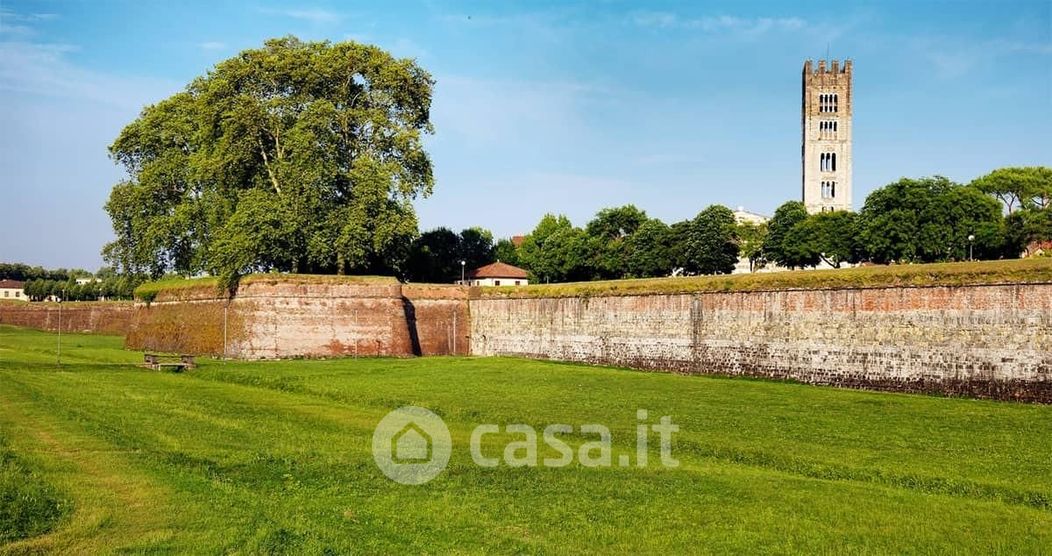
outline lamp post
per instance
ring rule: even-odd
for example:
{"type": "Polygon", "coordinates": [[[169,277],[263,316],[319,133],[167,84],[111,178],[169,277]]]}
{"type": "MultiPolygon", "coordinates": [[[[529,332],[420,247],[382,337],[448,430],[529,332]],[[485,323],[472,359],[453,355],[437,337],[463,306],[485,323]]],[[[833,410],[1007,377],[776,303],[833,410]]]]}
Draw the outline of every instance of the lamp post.
{"type": "Polygon", "coordinates": [[[973,255],[973,246],[975,238],[975,234],[970,234],[967,239],[968,239],[969,243],[969,260],[972,261],[974,260],[973,255]]]}
{"type": "Polygon", "coordinates": [[[466,261],[464,260],[460,260],[461,270],[461,279],[460,284],[462,285],[466,285],[465,282],[465,269],[466,261]]]}
{"type": "Polygon", "coordinates": [[[58,300],[58,326],[57,349],[57,366],[61,367],[61,344],[62,322],[62,305],[65,295],[65,288],[61,292],[61,296],[58,300]]]}

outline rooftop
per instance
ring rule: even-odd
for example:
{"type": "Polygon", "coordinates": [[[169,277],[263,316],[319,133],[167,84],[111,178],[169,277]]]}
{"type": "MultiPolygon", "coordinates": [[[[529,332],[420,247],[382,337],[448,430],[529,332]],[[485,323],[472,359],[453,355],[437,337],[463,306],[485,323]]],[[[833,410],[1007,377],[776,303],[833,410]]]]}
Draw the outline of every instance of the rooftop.
{"type": "Polygon", "coordinates": [[[471,271],[467,276],[471,278],[505,278],[526,279],[528,275],[527,271],[521,268],[498,261],[497,262],[486,265],[471,271]]]}

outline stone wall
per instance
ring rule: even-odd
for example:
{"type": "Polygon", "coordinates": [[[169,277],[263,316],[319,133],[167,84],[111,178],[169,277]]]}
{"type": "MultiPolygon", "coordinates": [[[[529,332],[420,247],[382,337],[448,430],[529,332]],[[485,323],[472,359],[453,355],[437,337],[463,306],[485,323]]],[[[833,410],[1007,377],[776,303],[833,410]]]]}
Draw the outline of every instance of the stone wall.
{"type": "Polygon", "coordinates": [[[488,298],[471,300],[472,355],[511,355],[689,373],[757,376],[837,386],[1052,402],[1052,284],[964,286],[745,292],[550,298],[488,298]]]}
{"type": "Polygon", "coordinates": [[[405,284],[402,289],[407,325],[410,335],[410,353],[416,355],[466,355],[470,353],[470,316],[468,308],[468,300],[471,290],[458,286],[405,284]]]}
{"type": "Polygon", "coordinates": [[[60,328],[66,332],[83,332],[122,335],[127,333],[130,327],[133,315],[133,306],[131,302],[69,302],[61,304],[55,303],[19,302],[0,302],[0,324],[12,325],[51,331],[56,331],[60,328]]]}
{"type": "Polygon", "coordinates": [[[467,305],[468,288],[453,286],[404,286],[393,281],[373,283],[304,283],[258,280],[242,285],[231,300],[209,289],[163,291],[151,304],[137,304],[134,324],[127,338],[127,346],[134,349],[217,355],[250,359],[301,357],[440,355],[469,353],[468,334],[470,329],[467,305]]]}

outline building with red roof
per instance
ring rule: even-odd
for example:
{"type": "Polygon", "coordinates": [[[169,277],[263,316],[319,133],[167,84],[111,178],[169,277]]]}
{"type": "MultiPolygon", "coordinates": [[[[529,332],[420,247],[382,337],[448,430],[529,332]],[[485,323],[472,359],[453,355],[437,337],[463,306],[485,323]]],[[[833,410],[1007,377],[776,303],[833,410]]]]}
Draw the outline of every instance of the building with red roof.
{"type": "Polygon", "coordinates": [[[28,301],[28,297],[24,294],[24,282],[13,280],[5,279],[0,281],[0,300],[11,300],[28,301]]]}
{"type": "Polygon", "coordinates": [[[528,274],[526,270],[503,262],[499,261],[480,267],[468,273],[464,285],[475,286],[519,286],[528,285],[528,274]]]}

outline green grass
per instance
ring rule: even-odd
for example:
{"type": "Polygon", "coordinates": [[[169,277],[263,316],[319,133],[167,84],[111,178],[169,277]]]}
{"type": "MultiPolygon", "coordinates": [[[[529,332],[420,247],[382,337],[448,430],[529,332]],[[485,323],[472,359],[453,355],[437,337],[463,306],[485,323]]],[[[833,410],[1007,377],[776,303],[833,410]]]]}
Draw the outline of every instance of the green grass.
{"type": "MultiPolygon", "coordinates": [[[[62,514],[48,532],[0,546],[0,553],[67,552],[321,553],[464,552],[634,552],[1041,553],[1052,544],[1052,407],[841,390],[775,382],[682,376],[526,360],[487,358],[355,359],[245,363],[204,360],[200,369],[178,375],[135,368],[142,354],[122,351],[120,337],[64,335],[62,368],[56,367],[54,335],[0,326],[0,436],[21,467],[61,504],[62,514]],[[634,453],[635,411],[648,408],[652,422],[667,414],[681,427],[672,450],[681,467],[612,468],[481,468],[474,465],[465,446],[473,428],[481,423],[544,425],[602,423],[611,428],[615,455],[634,453]],[[423,486],[403,486],[385,479],[369,454],[373,427],[390,409],[407,404],[426,406],[445,418],[454,439],[453,457],[445,473],[423,486]]],[[[497,455],[512,436],[487,436],[486,454],[497,455]]],[[[540,457],[557,455],[541,444],[540,457]]],[[[592,438],[570,435],[574,445],[592,438]]]]}
{"type": "Polygon", "coordinates": [[[738,291],[761,291],[799,289],[862,288],[909,286],[952,286],[999,283],[1052,283],[1052,258],[1035,257],[1027,259],[908,265],[876,266],[835,269],[730,275],[617,280],[522,286],[481,287],[482,297],[556,297],[738,291]]]}
{"type": "MultiPolygon", "coordinates": [[[[151,302],[162,292],[174,295],[186,293],[213,295],[225,295],[220,288],[218,278],[214,277],[185,278],[170,278],[143,283],[134,290],[134,297],[139,300],[151,302]]],[[[397,284],[398,280],[394,277],[374,276],[355,276],[264,273],[246,275],[240,279],[239,286],[255,283],[308,284],[344,284],[348,283],[369,284],[397,284]]]]}
{"type": "Polygon", "coordinates": [[[7,444],[4,438],[0,436],[0,544],[40,535],[50,531],[64,513],[64,504],[52,486],[37,475],[31,466],[22,461],[7,444]]]}

